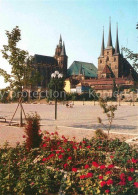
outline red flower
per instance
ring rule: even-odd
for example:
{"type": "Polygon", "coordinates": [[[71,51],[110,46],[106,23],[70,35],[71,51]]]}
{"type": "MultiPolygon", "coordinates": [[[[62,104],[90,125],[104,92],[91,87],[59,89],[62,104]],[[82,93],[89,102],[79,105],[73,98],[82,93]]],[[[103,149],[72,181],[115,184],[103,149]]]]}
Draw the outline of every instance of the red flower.
{"type": "Polygon", "coordinates": [[[99,164],[97,162],[93,161],[92,164],[94,167],[99,167],[99,164]]]}
{"type": "Polygon", "coordinates": [[[60,145],[60,142],[58,140],[57,145],[60,145]]]}
{"type": "Polygon", "coordinates": [[[134,168],[130,168],[130,172],[134,172],[136,170],[134,168]]]}
{"type": "Polygon", "coordinates": [[[103,187],[107,184],[105,183],[107,182],[103,181],[101,182],[100,183],[101,187],[103,187]]]}
{"type": "Polygon", "coordinates": [[[111,179],[110,179],[106,182],[108,186],[109,185],[112,185],[113,184],[113,180],[111,179]]]}
{"type": "Polygon", "coordinates": [[[133,164],[137,163],[137,160],[133,158],[131,159],[132,163],[135,163],[133,164]]]}
{"type": "Polygon", "coordinates": [[[21,137],[26,138],[26,136],[24,135],[21,137]]]}
{"type": "Polygon", "coordinates": [[[58,132],[56,130],[55,135],[58,135],[58,132]]]}
{"type": "Polygon", "coordinates": [[[64,165],[64,167],[65,169],[68,165],[66,162],[64,165]]]}
{"type": "Polygon", "coordinates": [[[99,179],[102,180],[103,178],[103,176],[99,176],[99,179]]]}
{"type": "Polygon", "coordinates": [[[99,150],[101,147],[102,146],[98,146],[99,150]]]}
{"type": "Polygon", "coordinates": [[[119,185],[123,186],[126,185],[126,182],[123,180],[119,182],[119,185]]]}
{"type": "Polygon", "coordinates": [[[101,169],[105,169],[106,168],[105,165],[101,165],[100,168],[101,169]]]}
{"type": "Polygon", "coordinates": [[[138,188],[138,182],[134,182],[135,187],[138,188]]]}
{"type": "Polygon", "coordinates": [[[128,176],[128,181],[132,181],[134,179],[130,176],[128,176]]]}
{"type": "Polygon", "coordinates": [[[87,146],[88,149],[92,148],[90,147],[92,146],[87,146]]]}
{"type": "Polygon", "coordinates": [[[112,164],[108,165],[109,170],[110,169],[115,167],[113,166],[115,165],[112,164]]]}
{"type": "Polygon", "coordinates": [[[51,133],[51,135],[54,135],[54,133],[51,133]]]}
{"type": "Polygon", "coordinates": [[[64,157],[61,155],[59,155],[58,158],[61,159],[64,157]]]}
{"type": "Polygon", "coordinates": [[[70,148],[67,148],[67,151],[70,151],[70,148]]]}
{"type": "Polygon", "coordinates": [[[61,153],[65,153],[65,150],[63,149],[62,148],[61,153]]]}
{"type": "Polygon", "coordinates": [[[87,173],[86,177],[89,178],[93,176],[93,174],[89,172],[90,173],[87,173]]]}
{"type": "Polygon", "coordinates": [[[82,148],[81,144],[79,147],[80,148],[82,148]]]}
{"type": "Polygon", "coordinates": [[[56,151],[56,154],[59,154],[60,152],[61,151],[56,151]]]}
{"type": "Polygon", "coordinates": [[[77,172],[77,168],[72,168],[73,173],[74,172],[77,172]]]}
{"type": "Polygon", "coordinates": [[[113,172],[109,171],[108,171],[104,174],[109,175],[113,172]]]}
{"type": "Polygon", "coordinates": [[[84,168],[87,169],[89,168],[89,165],[87,163],[84,168]]]}
{"type": "Polygon", "coordinates": [[[65,139],[65,137],[66,136],[62,135],[62,138],[65,139]]]}
{"type": "Polygon", "coordinates": [[[51,152],[52,151],[55,149],[51,148],[51,152]]]}
{"type": "Polygon", "coordinates": [[[85,179],[86,176],[85,175],[81,175],[80,178],[81,179],[85,179]]]}
{"type": "Polygon", "coordinates": [[[115,157],[111,155],[110,158],[113,159],[115,157]]]}
{"type": "Polygon", "coordinates": [[[72,160],[72,157],[70,156],[69,155],[68,160],[72,160]]]}
{"type": "Polygon", "coordinates": [[[123,173],[121,173],[120,178],[121,180],[125,179],[125,174],[123,173]]]}
{"type": "Polygon", "coordinates": [[[73,149],[77,150],[77,147],[75,146],[73,146],[73,149]]]}
{"type": "Polygon", "coordinates": [[[86,144],[86,141],[81,142],[84,144],[86,144]]]}
{"type": "Polygon", "coordinates": [[[51,158],[55,156],[56,155],[53,153],[48,156],[51,158]]]}
{"type": "Polygon", "coordinates": [[[109,193],[111,191],[107,189],[106,191],[105,189],[105,193],[109,193]]]}
{"type": "Polygon", "coordinates": [[[43,158],[42,160],[44,163],[47,159],[48,158],[43,158]]]}

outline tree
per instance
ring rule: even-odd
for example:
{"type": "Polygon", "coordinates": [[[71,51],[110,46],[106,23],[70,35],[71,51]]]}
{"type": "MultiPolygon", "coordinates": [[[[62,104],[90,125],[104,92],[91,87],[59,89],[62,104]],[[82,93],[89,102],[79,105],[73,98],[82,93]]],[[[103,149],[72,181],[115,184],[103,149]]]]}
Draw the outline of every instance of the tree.
{"type": "Polygon", "coordinates": [[[112,99],[116,99],[116,94],[117,90],[118,90],[116,85],[115,78],[113,80],[113,84],[112,95],[112,99]]]}
{"type": "Polygon", "coordinates": [[[109,133],[111,129],[112,123],[115,116],[115,112],[117,109],[117,105],[107,105],[107,101],[106,101],[101,98],[100,98],[99,102],[102,109],[103,109],[103,113],[105,113],[107,117],[109,125],[108,123],[108,126],[107,126],[103,123],[101,118],[99,116],[98,118],[98,122],[104,126],[104,128],[105,126],[108,132],[108,136],[109,138],[109,133]]]}
{"type": "Polygon", "coordinates": [[[11,32],[7,31],[6,30],[6,35],[8,39],[8,43],[7,45],[3,45],[3,50],[1,50],[4,59],[5,58],[6,59],[11,67],[11,74],[9,74],[4,70],[0,68],[0,75],[3,76],[6,83],[9,83],[9,86],[5,89],[11,89],[9,90],[16,89],[18,90],[19,97],[19,103],[21,108],[20,121],[20,126],[22,126],[22,109],[24,112],[22,105],[22,95],[23,87],[26,86],[32,85],[37,79],[37,74],[38,74],[35,70],[32,65],[32,58],[29,54],[28,51],[23,50],[17,47],[18,42],[21,40],[21,32],[18,26],[16,26],[11,32]],[[31,76],[32,74],[33,71],[33,77],[31,76]]]}
{"type": "MultiPolygon", "coordinates": [[[[138,71],[138,53],[134,53],[134,52],[127,48],[123,47],[122,50],[125,51],[126,55],[126,58],[132,61],[132,65],[133,67],[136,71],[137,73],[138,71]]],[[[136,25],[136,29],[138,29],[138,22],[136,25]]]]}

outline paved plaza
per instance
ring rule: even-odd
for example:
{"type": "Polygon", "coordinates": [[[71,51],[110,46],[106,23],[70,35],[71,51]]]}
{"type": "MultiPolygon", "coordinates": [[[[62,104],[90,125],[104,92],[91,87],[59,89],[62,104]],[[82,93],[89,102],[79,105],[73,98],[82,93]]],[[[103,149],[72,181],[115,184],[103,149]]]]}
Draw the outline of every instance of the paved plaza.
{"type": "MultiPolygon", "coordinates": [[[[74,108],[66,108],[66,106],[62,104],[58,104],[58,117],[57,121],[54,120],[55,106],[46,104],[23,104],[26,113],[32,113],[36,112],[40,115],[41,119],[41,130],[47,130],[51,132],[55,131],[56,128],[59,132],[60,130],[62,134],[69,136],[84,137],[88,137],[93,134],[94,130],[102,126],[98,125],[97,117],[101,117],[106,125],[107,124],[107,120],[103,112],[97,102],[94,107],[93,102],[85,102],[85,105],[83,105],[83,102],[75,102],[74,108]]],[[[115,113],[115,118],[113,122],[113,126],[111,132],[116,132],[122,134],[137,135],[138,131],[138,105],[130,106],[129,103],[125,104],[120,105],[115,113]]],[[[8,126],[8,123],[0,122],[0,143],[3,144],[7,139],[12,145],[13,141],[15,143],[18,141],[22,142],[23,140],[22,136],[24,132],[23,128],[16,127],[12,127],[8,126]]],[[[17,104],[0,104],[0,116],[5,116],[7,119],[9,122],[17,106],[17,104]]],[[[13,122],[19,122],[19,115],[20,111],[18,110],[14,118],[13,122]]]]}

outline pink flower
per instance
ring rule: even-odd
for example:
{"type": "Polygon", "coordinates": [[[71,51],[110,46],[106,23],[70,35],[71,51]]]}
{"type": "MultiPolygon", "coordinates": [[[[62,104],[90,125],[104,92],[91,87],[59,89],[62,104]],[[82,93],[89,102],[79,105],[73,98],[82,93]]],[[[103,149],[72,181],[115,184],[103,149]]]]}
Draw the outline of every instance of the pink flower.
{"type": "Polygon", "coordinates": [[[89,172],[90,173],[87,173],[86,177],[88,178],[93,177],[93,174],[89,172]]]}
{"type": "Polygon", "coordinates": [[[77,172],[77,168],[72,168],[73,173],[74,172],[77,172]]]}
{"type": "Polygon", "coordinates": [[[61,155],[59,155],[58,158],[61,159],[64,157],[61,155]]]}
{"type": "Polygon", "coordinates": [[[105,181],[101,181],[100,183],[101,187],[103,187],[107,184],[106,183],[105,181]]]}
{"type": "Polygon", "coordinates": [[[123,181],[121,181],[120,180],[119,185],[123,186],[127,184],[126,183],[123,179],[123,181]]]}
{"type": "Polygon", "coordinates": [[[34,182],[32,182],[31,185],[34,185],[34,182]]]}
{"type": "Polygon", "coordinates": [[[92,148],[90,147],[92,146],[87,146],[88,149],[92,148]]]}
{"type": "Polygon", "coordinates": [[[113,180],[111,179],[110,179],[106,182],[108,186],[109,185],[112,185],[113,184],[113,180]]]}
{"type": "Polygon", "coordinates": [[[113,166],[115,165],[112,164],[108,165],[109,170],[110,169],[115,167],[113,166]]]}
{"type": "Polygon", "coordinates": [[[136,170],[134,168],[130,168],[130,172],[134,172],[136,170]]]}
{"type": "Polygon", "coordinates": [[[111,155],[110,158],[113,159],[115,157],[111,155]]]}
{"type": "Polygon", "coordinates": [[[87,169],[89,168],[89,165],[87,163],[84,168],[87,169]]]}
{"type": "Polygon", "coordinates": [[[93,161],[92,164],[94,167],[99,167],[99,164],[97,162],[93,161]]]}
{"type": "Polygon", "coordinates": [[[138,182],[134,182],[135,187],[138,188],[138,182]]]}
{"type": "Polygon", "coordinates": [[[105,169],[106,168],[105,165],[101,165],[100,168],[101,169],[105,169]]]}
{"type": "Polygon", "coordinates": [[[133,158],[131,159],[132,163],[135,163],[133,164],[137,163],[137,160],[133,158]]]}
{"type": "Polygon", "coordinates": [[[111,191],[108,189],[104,191],[106,192],[104,193],[109,193],[111,191]]]}
{"type": "Polygon", "coordinates": [[[132,181],[134,179],[130,176],[128,176],[128,181],[132,181]]]}
{"type": "Polygon", "coordinates": [[[45,142],[42,146],[42,147],[46,147],[47,146],[45,142]]]}
{"type": "Polygon", "coordinates": [[[47,159],[48,158],[43,158],[42,160],[44,163],[47,159]]]}
{"type": "Polygon", "coordinates": [[[64,167],[65,169],[68,165],[66,162],[64,165],[64,167]]]}
{"type": "Polygon", "coordinates": [[[72,157],[70,156],[69,155],[68,160],[72,160],[72,157]]]}
{"type": "Polygon", "coordinates": [[[100,175],[99,178],[101,181],[103,178],[103,176],[100,175]]]}
{"type": "Polygon", "coordinates": [[[86,176],[85,175],[81,175],[80,178],[81,179],[85,179],[86,176]]]}
{"type": "Polygon", "coordinates": [[[109,175],[113,172],[109,171],[108,171],[104,174],[109,175]]]}

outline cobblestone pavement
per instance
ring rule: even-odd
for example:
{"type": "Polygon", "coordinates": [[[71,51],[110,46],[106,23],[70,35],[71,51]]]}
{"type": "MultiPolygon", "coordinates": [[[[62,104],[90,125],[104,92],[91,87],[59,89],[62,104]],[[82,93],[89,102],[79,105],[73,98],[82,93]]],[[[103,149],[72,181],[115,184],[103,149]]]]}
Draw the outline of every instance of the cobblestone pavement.
{"type": "MultiPolygon", "coordinates": [[[[54,119],[55,107],[54,105],[40,104],[23,104],[26,113],[32,113],[36,112],[40,115],[41,119],[41,130],[47,130],[51,132],[55,131],[57,126],[59,132],[70,137],[76,136],[79,139],[83,137],[88,137],[93,135],[94,130],[101,127],[97,121],[97,117],[101,117],[106,125],[107,124],[107,120],[100,107],[98,103],[94,106],[92,102],[86,102],[84,106],[82,102],[76,103],[73,108],[66,108],[66,106],[62,104],[58,105],[58,118],[56,122],[54,119]]],[[[128,138],[138,135],[138,105],[134,106],[127,105],[123,104],[119,106],[115,114],[115,118],[113,122],[113,126],[111,132],[119,133],[119,134],[123,135],[127,134],[129,136],[128,138]]],[[[22,142],[23,140],[22,136],[24,132],[23,128],[15,127],[8,127],[8,123],[0,122],[0,144],[3,144],[6,140],[9,141],[12,146],[18,141],[22,142]]],[[[5,116],[9,122],[18,104],[0,104],[0,116],[5,116]]],[[[15,116],[14,122],[19,122],[19,115],[20,111],[18,110],[15,116]]]]}

